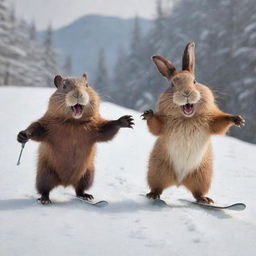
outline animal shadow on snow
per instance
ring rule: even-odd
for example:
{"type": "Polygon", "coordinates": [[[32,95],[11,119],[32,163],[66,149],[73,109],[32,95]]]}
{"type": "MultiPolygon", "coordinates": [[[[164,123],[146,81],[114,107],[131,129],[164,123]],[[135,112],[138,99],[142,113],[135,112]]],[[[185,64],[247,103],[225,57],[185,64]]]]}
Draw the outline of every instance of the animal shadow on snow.
{"type": "Polygon", "coordinates": [[[53,200],[52,202],[54,203],[47,205],[44,206],[39,203],[36,198],[18,198],[16,199],[1,199],[0,202],[0,211],[17,210],[21,210],[29,208],[42,207],[44,208],[49,207],[59,207],[70,206],[75,207],[74,205],[70,204],[70,201],[60,201],[60,202],[53,200]]]}
{"type": "Polygon", "coordinates": [[[75,209],[79,209],[89,211],[96,211],[108,213],[122,213],[135,212],[143,210],[154,211],[160,211],[167,208],[171,210],[175,208],[182,208],[188,206],[175,205],[177,206],[169,207],[159,206],[138,201],[125,199],[121,201],[113,202],[109,202],[108,206],[103,208],[87,204],[74,198],[66,201],[60,201],[52,199],[52,204],[47,205],[43,206],[33,197],[31,198],[0,199],[0,211],[17,210],[22,210],[28,208],[41,207],[46,208],[44,207],[62,208],[67,207],[71,207],[75,209]]]}
{"type": "Polygon", "coordinates": [[[35,202],[34,202],[35,200],[34,199],[24,198],[18,198],[16,199],[4,199],[0,200],[0,211],[15,210],[21,210],[27,208],[33,207],[35,202]]]}

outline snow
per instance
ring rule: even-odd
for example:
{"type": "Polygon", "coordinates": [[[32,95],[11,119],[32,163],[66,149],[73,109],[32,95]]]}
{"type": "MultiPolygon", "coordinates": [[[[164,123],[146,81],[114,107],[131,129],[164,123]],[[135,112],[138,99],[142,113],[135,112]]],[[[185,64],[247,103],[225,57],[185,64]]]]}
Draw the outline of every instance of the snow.
{"type": "Polygon", "coordinates": [[[252,23],[248,25],[244,28],[244,30],[247,34],[249,31],[249,33],[256,29],[256,23],[252,23]]]}
{"type": "Polygon", "coordinates": [[[237,57],[246,53],[249,53],[251,49],[249,48],[251,47],[241,47],[238,49],[237,50],[233,55],[235,57],[237,57]]]}
{"type": "Polygon", "coordinates": [[[135,118],[136,125],[134,129],[122,129],[116,138],[112,142],[99,144],[96,162],[96,175],[94,185],[90,191],[96,198],[108,200],[110,205],[105,208],[96,208],[74,199],[65,193],[75,193],[71,188],[59,188],[50,193],[54,204],[47,206],[41,206],[34,200],[37,196],[34,186],[36,165],[36,155],[37,143],[31,142],[27,143],[23,153],[20,167],[15,166],[21,146],[15,141],[18,131],[25,128],[44,113],[49,95],[54,91],[48,88],[34,88],[0,87],[1,100],[0,105],[1,134],[0,141],[1,180],[0,185],[0,255],[49,255],[84,255],[88,256],[99,255],[167,255],[205,255],[209,256],[216,255],[228,256],[255,255],[256,219],[256,191],[255,187],[256,177],[255,163],[256,147],[252,145],[230,137],[213,137],[214,159],[214,177],[209,196],[221,203],[245,202],[248,207],[242,212],[220,211],[203,209],[197,206],[185,204],[177,199],[192,199],[191,194],[182,188],[172,188],[165,191],[162,198],[166,200],[172,207],[168,208],[161,208],[152,205],[139,194],[148,192],[146,181],[147,159],[155,139],[148,131],[144,121],[139,118],[140,113],[108,103],[102,103],[101,112],[104,117],[113,119],[125,114],[132,114],[135,118]]]}

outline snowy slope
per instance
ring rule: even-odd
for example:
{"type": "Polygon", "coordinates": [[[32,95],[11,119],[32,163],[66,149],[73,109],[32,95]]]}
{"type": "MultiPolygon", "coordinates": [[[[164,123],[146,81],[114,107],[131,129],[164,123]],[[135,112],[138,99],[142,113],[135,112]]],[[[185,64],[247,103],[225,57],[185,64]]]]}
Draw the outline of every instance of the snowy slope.
{"type": "Polygon", "coordinates": [[[116,118],[125,114],[131,114],[135,117],[136,125],[134,130],[122,129],[113,142],[98,145],[95,182],[93,187],[90,191],[99,199],[107,199],[110,203],[108,207],[99,209],[91,207],[71,198],[63,193],[74,193],[71,188],[58,188],[50,195],[55,204],[48,206],[42,206],[36,203],[34,199],[37,195],[34,188],[37,143],[30,142],[26,145],[20,167],[15,166],[21,146],[15,141],[17,132],[42,115],[45,111],[47,100],[52,90],[43,88],[37,89],[27,88],[1,87],[0,118],[1,122],[0,131],[0,158],[1,164],[0,177],[0,255],[49,255],[79,255],[94,256],[105,255],[158,255],[162,256],[177,255],[215,255],[238,255],[256,255],[255,241],[256,235],[256,205],[256,174],[255,165],[256,147],[229,137],[217,137],[213,138],[215,160],[213,184],[209,195],[217,201],[225,203],[244,201],[248,206],[246,210],[242,212],[214,211],[202,209],[196,206],[188,206],[177,200],[181,198],[192,199],[191,195],[183,188],[172,188],[164,192],[163,197],[174,207],[170,208],[159,208],[151,204],[138,194],[148,192],[145,179],[148,155],[154,141],[154,137],[150,135],[144,122],[140,120],[139,113],[107,103],[102,103],[102,115],[107,118],[116,118]]]}

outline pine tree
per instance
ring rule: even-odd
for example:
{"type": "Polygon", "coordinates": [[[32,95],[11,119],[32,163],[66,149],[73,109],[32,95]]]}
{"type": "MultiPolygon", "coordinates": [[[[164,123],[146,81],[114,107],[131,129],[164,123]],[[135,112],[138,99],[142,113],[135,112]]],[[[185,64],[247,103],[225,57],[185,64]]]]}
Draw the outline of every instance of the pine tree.
{"type": "Polygon", "coordinates": [[[151,43],[153,44],[155,54],[162,54],[164,49],[166,26],[166,18],[163,9],[162,4],[162,0],[158,0],[157,3],[156,11],[157,15],[155,20],[154,22],[154,26],[152,35],[152,39],[153,39],[151,43]]]}
{"type": "Polygon", "coordinates": [[[123,103],[121,98],[120,95],[122,95],[122,92],[127,80],[127,67],[126,56],[124,52],[124,48],[123,47],[119,47],[117,59],[116,63],[114,67],[113,74],[113,80],[110,93],[112,97],[112,100],[116,103],[122,105],[123,103]]]}
{"type": "Polygon", "coordinates": [[[53,78],[58,72],[59,70],[57,60],[58,55],[53,46],[53,33],[51,23],[48,27],[48,30],[47,30],[44,42],[44,48],[43,61],[45,82],[46,82],[45,86],[48,86],[52,84],[53,78]]]}
{"type": "Polygon", "coordinates": [[[21,21],[17,22],[15,15],[15,11],[8,6],[4,0],[1,0],[0,7],[1,19],[2,19],[0,31],[1,40],[0,53],[0,67],[2,67],[0,73],[1,73],[0,78],[2,75],[1,83],[16,84],[26,84],[28,76],[24,76],[28,71],[27,65],[25,60],[27,55],[26,51],[30,48],[27,40],[26,42],[26,30],[24,22],[21,21]]]}
{"type": "Polygon", "coordinates": [[[109,76],[107,67],[106,63],[106,59],[105,50],[103,49],[101,49],[99,53],[98,62],[96,72],[96,77],[93,84],[95,89],[102,95],[106,97],[109,93],[110,92],[110,88],[109,76]]]}
{"type": "Polygon", "coordinates": [[[31,40],[36,40],[36,33],[37,33],[36,29],[36,25],[34,20],[33,20],[30,26],[29,35],[29,36],[31,40]]]}
{"type": "Polygon", "coordinates": [[[14,5],[12,5],[10,9],[10,22],[12,23],[16,22],[16,18],[14,5]]]}
{"type": "Polygon", "coordinates": [[[69,76],[73,75],[72,74],[72,59],[70,55],[66,57],[65,62],[63,68],[64,75],[69,76]]]}
{"type": "Polygon", "coordinates": [[[248,141],[256,143],[255,130],[256,132],[256,111],[254,106],[256,97],[256,90],[255,86],[256,82],[256,15],[256,7],[254,2],[249,0],[245,0],[243,3],[244,6],[240,10],[241,13],[239,21],[240,29],[238,33],[239,37],[238,42],[239,42],[238,49],[234,52],[233,56],[234,62],[238,70],[234,81],[233,82],[232,90],[237,96],[232,99],[232,108],[239,108],[241,114],[249,121],[245,127],[243,127],[243,132],[241,136],[241,132],[234,128],[231,132],[231,135],[245,139],[248,141]]]}
{"type": "Polygon", "coordinates": [[[48,38],[47,42],[49,47],[45,47],[42,43],[35,40],[34,36],[36,32],[34,23],[32,30],[25,21],[16,19],[14,8],[9,7],[5,0],[0,0],[0,38],[1,36],[0,45],[0,84],[26,85],[27,86],[49,86],[58,67],[56,56],[56,53],[52,46],[51,35],[48,38]]]}
{"type": "Polygon", "coordinates": [[[139,109],[143,103],[140,98],[138,98],[142,89],[143,71],[143,67],[142,44],[142,39],[141,30],[138,17],[135,17],[133,30],[131,36],[130,55],[129,53],[126,59],[127,67],[127,78],[126,82],[123,87],[123,95],[122,100],[126,106],[133,108],[139,109]]]}
{"type": "Polygon", "coordinates": [[[11,13],[5,0],[0,0],[0,39],[1,37],[0,44],[0,84],[6,83],[6,82],[10,83],[10,70],[12,65],[15,61],[15,57],[16,59],[20,54],[21,53],[19,49],[13,46],[11,41],[10,38],[11,27],[12,23],[11,18],[11,13]]]}
{"type": "Polygon", "coordinates": [[[6,68],[6,69],[4,73],[4,77],[3,84],[5,85],[9,85],[10,83],[10,74],[9,69],[10,71],[10,66],[8,62],[7,61],[6,68]]]}
{"type": "Polygon", "coordinates": [[[147,47],[144,47],[143,53],[144,59],[144,69],[148,71],[144,73],[145,77],[143,85],[143,93],[142,95],[144,103],[140,110],[144,110],[150,108],[154,108],[155,106],[156,99],[159,95],[166,87],[166,82],[156,69],[151,60],[151,56],[156,55],[165,55],[166,35],[166,23],[167,25],[166,16],[164,13],[161,0],[158,0],[156,7],[156,17],[154,22],[153,27],[143,41],[147,42],[147,47]]]}

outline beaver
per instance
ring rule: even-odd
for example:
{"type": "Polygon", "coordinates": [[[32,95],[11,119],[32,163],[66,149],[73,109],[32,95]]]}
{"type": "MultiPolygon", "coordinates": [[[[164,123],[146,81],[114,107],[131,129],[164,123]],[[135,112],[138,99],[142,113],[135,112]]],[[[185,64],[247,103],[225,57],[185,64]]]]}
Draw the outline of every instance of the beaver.
{"type": "Polygon", "coordinates": [[[73,185],[77,196],[86,200],[93,200],[93,195],[83,192],[91,187],[94,179],[94,161],[97,142],[104,142],[112,140],[121,127],[132,128],[134,124],[132,116],[128,115],[123,116],[116,120],[106,120],[102,118],[99,112],[100,98],[96,91],[89,86],[87,76],[88,75],[84,74],[80,77],[76,78],[63,77],[58,74],[54,79],[54,84],[58,89],[51,95],[46,113],[38,120],[34,122],[24,130],[19,132],[17,138],[18,142],[25,143],[30,139],[35,141],[40,142],[39,151],[39,155],[37,163],[36,188],[41,197],[37,199],[43,204],[47,204],[51,203],[49,196],[51,190],[59,185],[66,186],[73,185]]]}

